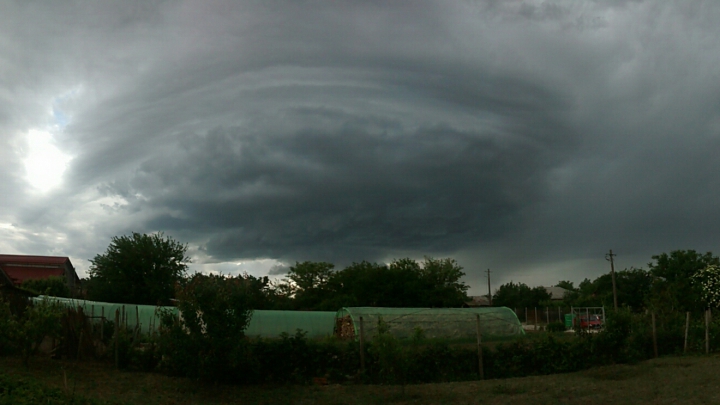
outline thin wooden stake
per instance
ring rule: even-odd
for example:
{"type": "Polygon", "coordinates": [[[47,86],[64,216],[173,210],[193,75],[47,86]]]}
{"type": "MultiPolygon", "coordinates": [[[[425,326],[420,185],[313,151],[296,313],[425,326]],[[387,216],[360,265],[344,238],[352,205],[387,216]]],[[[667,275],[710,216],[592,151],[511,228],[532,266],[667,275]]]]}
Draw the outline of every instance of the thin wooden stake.
{"type": "Polygon", "coordinates": [[[140,328],[139,315],[139,310],[137,304],[136,307],[136,328],[138,329],[140,328]]]}
{"type": "Polygon", "coordinates": [[[658,356],[657,338],[656,333],[656,328],[655,315],[654,310],[651,314],[652,320],[652,331],[653,341],[654,355],[656,359],[658,356]]]}
{"type": "Polygon", "coordinates": [[[705,310],[705,344],[706,354],[709,354],[709,310],[705,310]]]}
{"type": "Polygon", "coordinates": [[[479,314],[476,314],[476,327],[477,341],[478,359],[478,363],[479,377],[482,381],[484,378],[483,355],[481,341],[480,319],[479,314]]]}
{"type": "Polygon", "coordinates": [[[535,307],[534,310],[534,330],[537,331],[538,316],[537,307],[535,307]]]}
{"type": "Polygon", "coordinates": [[[546,325],[548,325],[550,323],[549,318],[549,307],[546,306],[546,325]]]}
{"type": "Polygon", "coordinates": [[[81,353],[82,343],[83,334],[84,330],[81,329],[79,336],[78,342],[78,346],[77,359],[79,361],[81,357],[81,353]]]}
{"type": "Polygon", "coordinates": [[[688,341],[688,335],[690,319],[690,311],[686,312],[686,320],[684,338],[684,353],[687,353],[688,341]]]}
{"type": "Polygon", "coordinates": [[[362,376],[364,376],[365,372],[365,362],[364,339],[364,329],[363,316],[359,317],[360,328],[360,355],[361,367],[360,371],[362,376]]]}
{"type": "Polygon", "coordinates": [[[114,343],[115,365],[118,370],[119,368],[119,340],[120,318],[120,309],[116,309],[115,317],[114,330],[114,343]]]}
{"type": "Polygon", "coordinates": [[[105,318],[104,311],[104,307],[105,306],[101,307],[101,319],[100,336],[102,342],[104,339],[104,326],[105,318]]]}

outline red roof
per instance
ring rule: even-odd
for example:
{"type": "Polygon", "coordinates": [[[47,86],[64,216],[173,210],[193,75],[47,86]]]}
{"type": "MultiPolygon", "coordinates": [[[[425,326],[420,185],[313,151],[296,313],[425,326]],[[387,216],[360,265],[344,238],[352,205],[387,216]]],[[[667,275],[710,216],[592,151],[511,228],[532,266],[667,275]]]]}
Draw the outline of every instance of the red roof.
{"type": "Polygon", "coordinates": [[[63,265],[67,262],[69,262],[69,257],[45,256],[38,256],[16,255],[12,255],[0,254],[0,264],[30,264],[59,265],[63,265]]]}
{"type": "Polygon", "coordinates": [[[49,268],[27,267],[2,266],[2,269],[13,282],[13,283],[17,285],[29,279],[44,279],[53,276],[64,276],[64,269],[60,268],[49,268]]]}
{"type": "Polygon", "coordinates": [[[68,257],[46,256],[8,255],[0,254],[0,271],[4,272],[11,280],[14,284],[19,285],[24,281],[30,279],[44,279],[53,276],[65,276],[66,269],[71,272],[76,280],[78,280],[77,275],[68,257]]]}

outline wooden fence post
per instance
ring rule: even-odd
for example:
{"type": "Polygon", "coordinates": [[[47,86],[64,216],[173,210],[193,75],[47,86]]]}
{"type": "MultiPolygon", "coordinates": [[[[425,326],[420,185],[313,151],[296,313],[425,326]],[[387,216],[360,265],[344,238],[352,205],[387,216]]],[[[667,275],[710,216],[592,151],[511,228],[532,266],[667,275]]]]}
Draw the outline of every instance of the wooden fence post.
{"type": "MultiPolygon", "coordinates": [[[[549,320],[549,307],[546,306],[546,325],[549,325],[550,321],[549,320]]],[[[546,329],[547,331],[547,326],[546,329]]]]}
{"type": "Polygon", "coordinates": [[[657,340],[656,331],[655,315],[654,310],[651,314],[652,320],[652,333],[653,339],[654,357],[657,358],[658,356],[657,340]]]}
{"type": "Polygon", "coordinates": [[[120,310],[116,309],[115,317],[114,340],[114,345],[115,363],[116,369],[119,369],[119,340],[120,318],[120,310]]]}
{"type": "Polygon", "coordinates": [[[364,376],[365,372],[365,362],[364,339],[364,328],[363,317],[361,316],[359,317],[360,327],[360,355],[361,367],[360,371],[362,376],[364,376]]]}
{"type": "Polygon", "coordinates": [[[706,309],[705,314],[705,346],[706,354],[709,354],[709,310],[706,309]]]}
{"type": "Polygon", "coordinates": [[[105,318],[104,311],[104,307],[105,306],[101,307],[101,316],[100,335],[101,341],[103,341],[104,337],[104,326],[105,318]]]}
{"type": "Polygon", "coordinates": [[[687,353],[688,341],[688,335],[690,319],[690,311],[686,312],[686,320],[684,338],[684,353],[687,353]]]}
{"type": "Polygon", "coordinates": [[[479,314],[476,314],[476,323],[477,345],[478,355],[479,377],[482,381],[484,378],[483,355],[481,341],[480,319],[479,314]]]}
{"type": "Polygon", "coordinates": [[[534,330],[537,331],[538,316],[537,307],[535,307],[534,310],[534,330]]]}

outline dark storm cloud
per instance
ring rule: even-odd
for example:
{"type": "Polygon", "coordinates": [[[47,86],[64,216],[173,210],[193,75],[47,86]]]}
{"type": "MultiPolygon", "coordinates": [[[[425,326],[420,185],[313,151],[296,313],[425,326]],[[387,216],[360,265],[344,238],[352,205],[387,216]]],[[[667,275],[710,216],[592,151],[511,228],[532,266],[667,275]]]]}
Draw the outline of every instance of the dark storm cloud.
{"type": "Polygon", "coordinates": [[[149,224],[156,229],[191,229],[210,234],[207,252],[222,258],[245,257],[275,257],[284,259],[377,260],[395,250],[447,252],[476,240],[491,240],[502,236],[517,218],[519,212],[542,196],[542,181],[536,176],[551,167],[551,144],[523,138],[513,141],[499,140],[496,134],[460,132],[447,126],[424,128],[409,132],[395,125],[385,129],[382,121],[377,125],[367,118],[357,119],[335,112],[301,110],[287,115],[299,114],[333,121],[334,128],[322,130],[313,127],[286,134],[249,135],[239,128],[217,129],[204,136],[184,140],[187,150],[166,162],[159,158],[145,163],[132,181],[133,191],[149,199],[149,208],[174,215],[162,215],[149,224]]]}

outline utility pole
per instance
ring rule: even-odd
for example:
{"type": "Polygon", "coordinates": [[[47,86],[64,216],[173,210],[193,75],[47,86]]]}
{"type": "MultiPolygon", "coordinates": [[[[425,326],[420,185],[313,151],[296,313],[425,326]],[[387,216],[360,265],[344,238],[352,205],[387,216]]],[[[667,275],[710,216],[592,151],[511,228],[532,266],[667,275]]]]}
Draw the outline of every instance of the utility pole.
{"type": "Polygon", "coordinates": [[[611,249],[610,249],[608,254],[605,255],[606,260],[610,261],[611,267],[612,282],[613,290],[614,309],[617,311],[618,307],[617,301],[616,282],[615,278],[614,263],[613,257],[617,255],[613,254],[611,249]]]}
{"type": "Polygon", "coordinates": [[[487,273],[488,289],[488,293],[489,305],[492,306],[492,295],[491,291],[490,274],[491,273],[490,269],[487,269],[487,273]]]}

